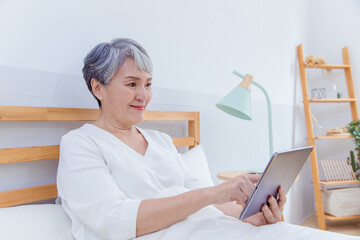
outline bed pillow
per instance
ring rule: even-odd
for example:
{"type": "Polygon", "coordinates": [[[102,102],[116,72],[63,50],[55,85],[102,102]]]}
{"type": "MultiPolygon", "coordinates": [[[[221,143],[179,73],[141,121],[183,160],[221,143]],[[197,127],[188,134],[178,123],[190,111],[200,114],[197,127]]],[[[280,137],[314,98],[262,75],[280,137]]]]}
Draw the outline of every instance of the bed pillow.
{"type": "Polygon", "coordinates": [[[61,205],[51,204],[41,204],[37,205],[26,205],[14,207],[0,208],[0,239],[13,240],[18,240],[22,239],[31,240],[74,240],[71,233],[71,223],[69,218],[68,218],[61,205]]]}
{"type": "Polygon", "coordinates": [[[181,155],[182,158],[184,162],[190,170],[194,175],[196,177],[200,180],[201,184],[201,185],[208,186],[213,186],[214,184],[211,175],[206,157],[203,149],[201,145],[199,145],[181,155]]]}

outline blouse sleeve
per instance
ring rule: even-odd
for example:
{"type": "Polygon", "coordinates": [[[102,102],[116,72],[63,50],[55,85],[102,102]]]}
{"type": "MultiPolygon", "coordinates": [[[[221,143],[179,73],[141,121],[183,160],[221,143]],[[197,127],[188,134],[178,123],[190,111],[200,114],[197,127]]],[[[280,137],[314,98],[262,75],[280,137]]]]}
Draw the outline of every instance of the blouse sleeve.
{"type": "Polygon", "coordinates": [[[88,228],[107,239],[127,239],[136,237],[136,223],[138,210],[141,200],[139,199],[134,200],[127,197],[118,187],[111,174],[101,153],[94,142],[90,138],[85,135],[74,133],[69,133],[62,138],[60,148],[60,158],[58,172],[58,189],[61,200],[68,207],[71,214],[75,216],[88,228]]]}

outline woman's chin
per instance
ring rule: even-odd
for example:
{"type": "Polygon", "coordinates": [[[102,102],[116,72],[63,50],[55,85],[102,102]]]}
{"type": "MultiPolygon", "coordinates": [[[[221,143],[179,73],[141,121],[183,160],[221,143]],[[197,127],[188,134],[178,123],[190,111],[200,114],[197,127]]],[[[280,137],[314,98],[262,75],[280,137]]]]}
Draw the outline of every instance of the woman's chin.
{"type": "Polygon", "coordinates": [[[131,119],[131,121],[133,124],[137,124],[143,121],[144,119],[144,111],[141,112],[136,114],[132,114],[131,119]]]}

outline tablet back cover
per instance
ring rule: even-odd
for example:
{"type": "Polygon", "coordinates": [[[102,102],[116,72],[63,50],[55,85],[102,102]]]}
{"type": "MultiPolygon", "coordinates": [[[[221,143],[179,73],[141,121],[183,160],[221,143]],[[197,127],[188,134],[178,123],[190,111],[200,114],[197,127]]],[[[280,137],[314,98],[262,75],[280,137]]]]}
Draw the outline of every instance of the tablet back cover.
{"type": "Polygon", "coordinates": [[[263,175],[249,199],[243,211],[240,216],[240,220],[244,219],[260,211],[262,206],[268,203],[267,199],[271,195],[277,198],[278,189],[281,185],[286,193],[288,192],[299,173],[304,165],[314,147],[307,147],[296,149],[294,149],[282,152],[278,152],[274,154],[265,170],[263,175]]]}

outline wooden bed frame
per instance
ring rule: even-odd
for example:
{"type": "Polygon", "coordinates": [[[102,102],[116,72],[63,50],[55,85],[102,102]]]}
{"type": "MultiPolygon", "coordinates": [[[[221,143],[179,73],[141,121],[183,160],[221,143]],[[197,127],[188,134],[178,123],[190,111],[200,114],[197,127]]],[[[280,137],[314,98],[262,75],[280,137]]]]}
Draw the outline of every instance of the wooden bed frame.
{"type": "MultiPolygon", "coordinates": [[[[0,106],[0,121],[95,121],[98,117],[100,113],[99,109],[69,108],[39,107],[0,106]]],[[[180,147],[188,146],[190,149],[199,144],[200,140],[199,112],[185,112],[163,111],[145,111],[144,118],[145,121],[186,121],[188,126],[188,137],[177,138],[173,138],[173,142],[175,146],[180,147]]],[[[56,183],[11,190],[0,192],[0,208],[35,202],[43,200],[52,199],[57,197],[57,190],[56,183]]],[[[23,147],[11,148],[4,148],[0,149],[0,165],[5,164],[36,161],[55,159],[59,158],[59,145],[51,145],[49,146],[23,147]]]]}

